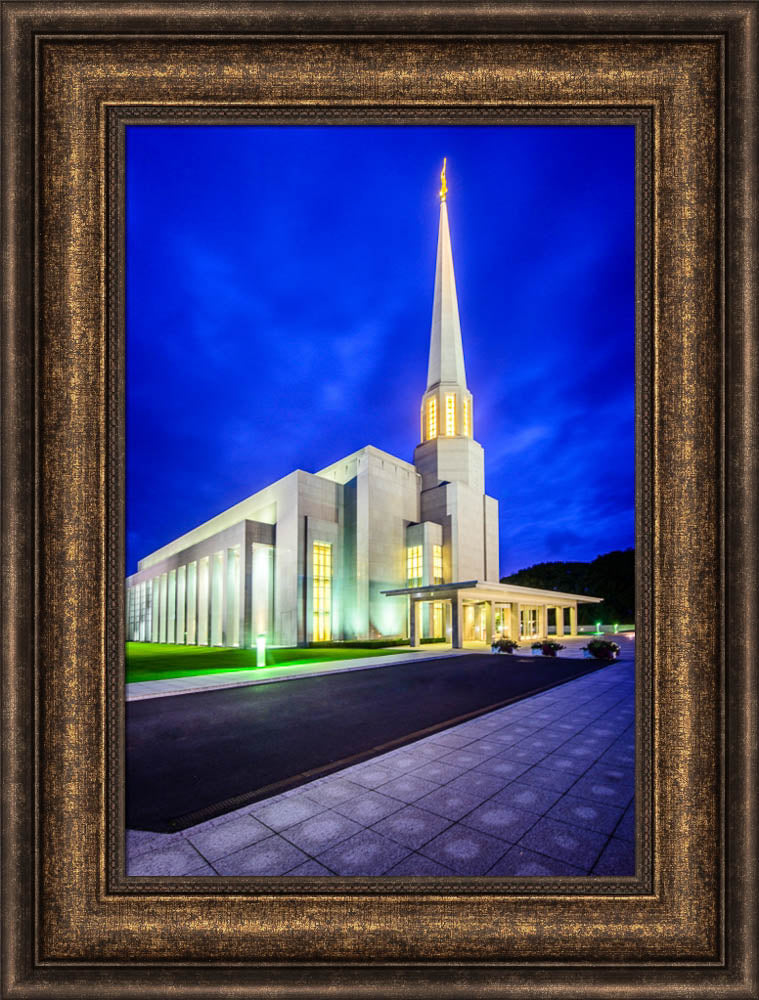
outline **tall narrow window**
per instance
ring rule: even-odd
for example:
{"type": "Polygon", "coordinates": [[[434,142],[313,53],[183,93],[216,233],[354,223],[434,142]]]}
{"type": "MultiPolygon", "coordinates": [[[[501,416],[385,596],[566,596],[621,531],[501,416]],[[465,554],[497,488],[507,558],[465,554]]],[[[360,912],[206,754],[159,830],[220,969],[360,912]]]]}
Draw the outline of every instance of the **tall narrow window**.
{"type": "Polygon", "coordinates": [[[331,603],[332,557],[332,545],[321,542],[314,542],[313,547],[313,641],[327,641],[331,639],[331,625],[330,621],[331,603]]]}
{"type": "Polygon", "coordinates": [[[463,401],[463,431],[464,435],[469,437],[472,433],[471,424],[471,400],[466,396],[463,401]]]}
{"type": "Polygon", "coordinates": [[[413,587],[422,585],[423,573],[423,545],[407,546],[407,578],[408,586],[413,587]]]}
{"type": "Polygon", "coordinates": [[[437,397],[432,397],[428,400],[427,409],[427,439],[429,440],[434,439],[437,435],[437,397]]]}
{"type": "Polygon", "coordinates": [[[433,545],[433,584],[437,585],[443,583],[443,566],[442,545],[433,545]]]}
{"type": "Polygon", "coordinates": [[[456,430],[455,394],[448,394],[446,397],[446,412],[445,416],[446,422],[446,436],[455,436],[456,430]]]}

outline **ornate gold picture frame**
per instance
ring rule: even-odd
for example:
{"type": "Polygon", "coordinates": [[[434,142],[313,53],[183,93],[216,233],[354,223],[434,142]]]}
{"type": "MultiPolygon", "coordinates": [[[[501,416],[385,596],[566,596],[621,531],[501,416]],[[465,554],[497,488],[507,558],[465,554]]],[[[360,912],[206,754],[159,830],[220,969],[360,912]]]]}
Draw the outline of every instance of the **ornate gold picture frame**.
{"type": "Polygon", "coordinates": [[[756,968],[756,674],[749,643],[756,616],[756,4],[600,4],[589,7],[387,3],[58,4],[3,3],[4,318],[3,357],[3,884],[4,996],[389,996],[759,996],[756,968]],[[496,880],[311,881],[124,879],[121,833],[123,586],[123,282],[119,268],[122,129],[127,119],[225,121],[244,114],[271,122],[335,120],[499,120],[630,121],[638,128],[638,769],[638,875],[612,883],[496,880]]]}

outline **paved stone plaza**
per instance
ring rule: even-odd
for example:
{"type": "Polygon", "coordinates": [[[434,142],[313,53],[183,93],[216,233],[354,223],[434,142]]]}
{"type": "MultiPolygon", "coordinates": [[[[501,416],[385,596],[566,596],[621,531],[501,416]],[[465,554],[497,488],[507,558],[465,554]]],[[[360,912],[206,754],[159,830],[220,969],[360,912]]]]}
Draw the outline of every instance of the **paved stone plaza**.
{"type": "Polygon", "coordinates": [[[634,875],[634,660],[627,648],[621,662],[344,770],[172,835],[127,830],[127,874],[133,876],[336,876],[621,876],[634,875]]]}

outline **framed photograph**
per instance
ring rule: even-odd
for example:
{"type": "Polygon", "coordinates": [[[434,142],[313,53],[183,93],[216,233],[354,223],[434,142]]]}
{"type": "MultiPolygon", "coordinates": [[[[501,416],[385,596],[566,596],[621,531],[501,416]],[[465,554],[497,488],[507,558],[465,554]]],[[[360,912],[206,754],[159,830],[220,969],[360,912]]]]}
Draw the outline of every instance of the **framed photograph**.
{"type": "Polygon", "coordinates": [[[592,8],[391,4],[52,5],[3,3],[4,296],[3,300],[4,996],[358,994],[677,996],[757,996],[755,675],[748,637],[756,619],[755,479],[756,5],[605,4],[592,8]]]}

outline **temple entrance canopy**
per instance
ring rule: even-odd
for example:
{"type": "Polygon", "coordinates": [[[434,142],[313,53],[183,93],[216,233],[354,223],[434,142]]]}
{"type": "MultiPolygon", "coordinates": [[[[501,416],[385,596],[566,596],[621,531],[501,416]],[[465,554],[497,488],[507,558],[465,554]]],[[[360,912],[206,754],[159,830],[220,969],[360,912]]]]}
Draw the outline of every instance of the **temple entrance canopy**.
{"type": "Polygon", "coordinates": [[[463,648],[465,642],[481,642],[488,645],[495,638],[511,638],[517,641],[548,637],[549,616],[553,621],[556,636],[577,636],[577,606],[581,603],[601,603],[601,598],[533,588],[471,580],[460,582],[383,591],[386,596],[407,596],[409,603],[409,641],[412,646],[419,646],[423,637],[448,639],[454,648],[463,648]]]}

